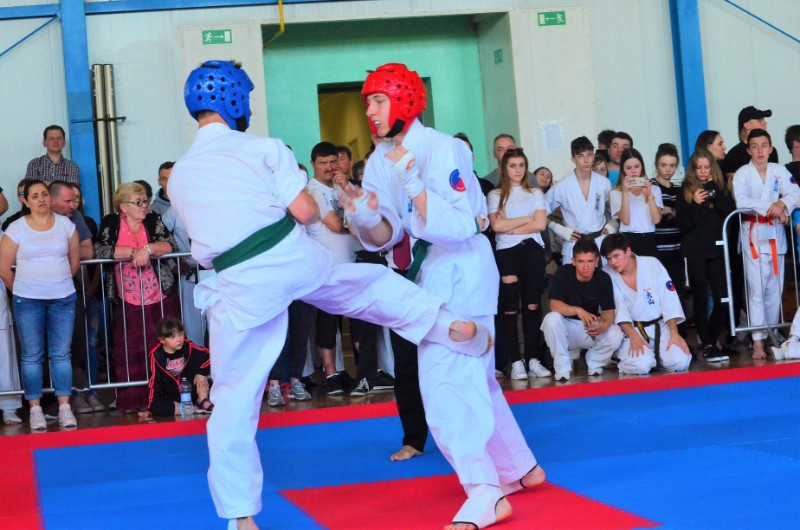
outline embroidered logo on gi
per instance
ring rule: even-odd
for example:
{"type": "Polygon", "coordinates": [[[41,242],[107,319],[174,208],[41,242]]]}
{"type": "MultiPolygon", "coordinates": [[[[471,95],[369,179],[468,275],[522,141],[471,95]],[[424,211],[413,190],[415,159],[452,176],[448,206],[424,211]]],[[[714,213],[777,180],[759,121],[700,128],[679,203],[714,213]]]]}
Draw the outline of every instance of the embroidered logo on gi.
{"type": "Polygon", "coordinates": [[[779,179],[777,178],[775,178],[773,184],[773,192],[778,192],[779,190],[779,179]]]}
{"type": "Polygon", "coordinates": [[[655,301],[649,288],[645,288],[645,294],[646,300],[648,305],[655,305],[655,301]]]}
{"type": "Polygon", "coordinates": [[[666,282],[666,288],[670,291],[674,292],[676,290],[673,282],[671,280],[666,282]]]}
{"type": "Polygon", "coordinates": [[[460,192],[466,192],[465,182],[460,178],[459,169],[455,169],[449,176],[449,181],[450,185],[455,191],[460,192]]]}
{"type": "Polygon", "coordinates": [[[595,210],[599,211],[600,210],[601,196],[600,194],[596,194],[595,209],[595,210]]]}
{"type": "Polygon", "coordinates": [[[405,169],[405,171],[409,171],[410,169],[414,167],[416,161],[413,157],[408,163],[405,169]]]}

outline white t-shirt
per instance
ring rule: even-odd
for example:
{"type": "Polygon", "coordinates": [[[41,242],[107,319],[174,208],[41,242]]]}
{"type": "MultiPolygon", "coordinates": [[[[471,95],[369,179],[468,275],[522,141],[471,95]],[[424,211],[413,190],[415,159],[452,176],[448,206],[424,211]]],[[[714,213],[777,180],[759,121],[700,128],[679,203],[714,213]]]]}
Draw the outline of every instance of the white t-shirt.
{"type": "MultiPolygon", "coordinates": [[[[512,218],[534,215],[536,210],[543,210],[547,213],[547,205],[543,193],[538,189],[527,191],[520,186],[512,187],[503,209],[503,217],[512,218]]],[[[518,234],[496,233],[497,251],[513,247],[527,239],[534,239],[540,246],[544,247],[544,242],[539,232],[531,234],[518,234]]],[[[500,200],[500,189],[494,189],[487,195],[488,214],[497,213],[500,200]]]]}
{"type": "MultiPolygon", "coordinates": [[[[619,232],[645,233],[655,232],[655,225],[652,221],[644,193],[637,196],[627,191],[629,202],[630,224],[625,224],[620,222],[619,232]]],[[[614,189],[616,190],[611,190],[609,197],[610,205],[610,212],[613,218],[617,218],[621,207],[622,195],[623,191],[614,189]]],[[[664,208],[661,190],[656,186],[652,186],[651,190],[657,206],[662,210],[664,208]]]]}
{"type": "Polygon", "coordinates": [[[75,226],[67,217],[56,214],[53,227],[45,231],[37,231],[30,228],[24,216],[17,220],[8,227],[5,233],[18,247],[16,259],[16,271],[12,290],[14,295],[31,299],[45,300],[65,298],[75,292],[68,256],[69,239],[75,230],[75,226]]]}
{"type": "MultiPolygon", "coordinates": [[[[308,235],[328,249],[332,253],[334,264],[355,262],[354,250],[355,241],[352,235],[342,232],[338,233],[331,231],[321,220],[307,226],[308,235]]],[[[320,211],[320,219],[324,218],[330,211],[335,211],[339,209],[338,196],[334,189],[321,183],[315,179],[308,181],[307,190],[317,203],[320,211]]]]}

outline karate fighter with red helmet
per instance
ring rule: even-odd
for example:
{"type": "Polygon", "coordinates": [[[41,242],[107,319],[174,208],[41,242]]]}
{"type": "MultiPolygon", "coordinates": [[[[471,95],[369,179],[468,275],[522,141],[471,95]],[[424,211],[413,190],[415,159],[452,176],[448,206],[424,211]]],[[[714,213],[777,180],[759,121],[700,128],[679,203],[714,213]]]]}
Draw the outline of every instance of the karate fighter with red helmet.
{"type": "MultiPolygon", "coordinates": [[[[347,219],[366,249],[373,251],[392,247],[402,241],[404,230],[416,240],[411,271],[419,270],[416,283],[445,302],[445,308],[466,314],[490,330],[497,310],[499,276],[489,242],[481,232],[486,216],[486,204],[472,169],[471,154],[462,141],[423,126],[418,117],[426,108],[427,93],[419,75],[402,64],[391,63],[379,67],[368,75],[362,90],[371,131],[382,139],[366,165],[362,189],[349,186],[340,191],[340,201],[345,207],[347,219]]],[[[448,346],[424,340],[419,344],[420,387],[430,430],[439,448],[455,470],[468,496],[447,530],[470,530],[483,528],[510,517],[512,508],[505,496],[543,482],[545,475],[525,441],[496,380],[493,352],[477,357],[462,356],[448,346]]]]}
{"type": "Polygon", "coordinates": [[[195,142],[173,168],[169,185],[171,203],[190,236],[192,256],[203,266],[218,273],[196,286],[195,304],[207,314],[209,325],[214,413],[207,426],[210,461],[208,480],[218,515],[228,520],[229,530],[257,530],[254,516],[260,512],[263,474],[255,436],[267,377],[283,346],[287,329],[287,309],[292,300],[302,300],[330,313],[345,315],[392,328],[410,342],[430,341],[458,350],[465,360],[484,355],[490,345],[489,329],[471,321],[458,320],[443,307],[443,301],[380,265],[346,263],[333,266],[328,250],[310,238],[300,226],[318,221],[320,213],[313,198],[304,191],[307,181],[291,152],[280,140],[245,134],[250,118],[251,81],[240,65],[227,61],[207,61],[190,73],[183,92],[188,111],[199,122],[195,142]]]}

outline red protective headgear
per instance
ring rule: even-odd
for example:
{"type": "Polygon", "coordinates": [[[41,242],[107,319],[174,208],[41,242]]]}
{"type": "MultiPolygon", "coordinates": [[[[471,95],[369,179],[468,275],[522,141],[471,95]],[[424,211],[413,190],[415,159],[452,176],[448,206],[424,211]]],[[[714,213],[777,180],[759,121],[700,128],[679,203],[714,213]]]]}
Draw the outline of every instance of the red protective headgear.
{"type": "MultiPolygon", "coordinates": [[[[389,63],[378,67],[375,71],[370,71],[362,89],[362,97],[366,100],[367,96],[377,93],[383,93],[391,99],[390,112],[390,132],[385,136],[392,137],[408,128],[415,118],[419,116],[426,108],[427,96],[424,84],[417,72],[408,70],[406,65],[398,63],[389,63]]],[[[370,122],[369,126],[374,134],[378,134],[374,124],[370,122]]]]}

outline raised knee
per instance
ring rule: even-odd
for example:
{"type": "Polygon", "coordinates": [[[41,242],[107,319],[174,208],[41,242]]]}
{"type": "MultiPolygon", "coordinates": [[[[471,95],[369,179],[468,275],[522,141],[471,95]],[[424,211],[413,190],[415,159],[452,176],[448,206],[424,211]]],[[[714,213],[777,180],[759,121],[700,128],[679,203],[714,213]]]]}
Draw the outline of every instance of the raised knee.
{"type": "Polygon", "coordinates": [[[518,282],[518,277],[515,275],[510,275],[506,276],[502,276],[501,279],[502,283],[509,284],[518,282]]]}

